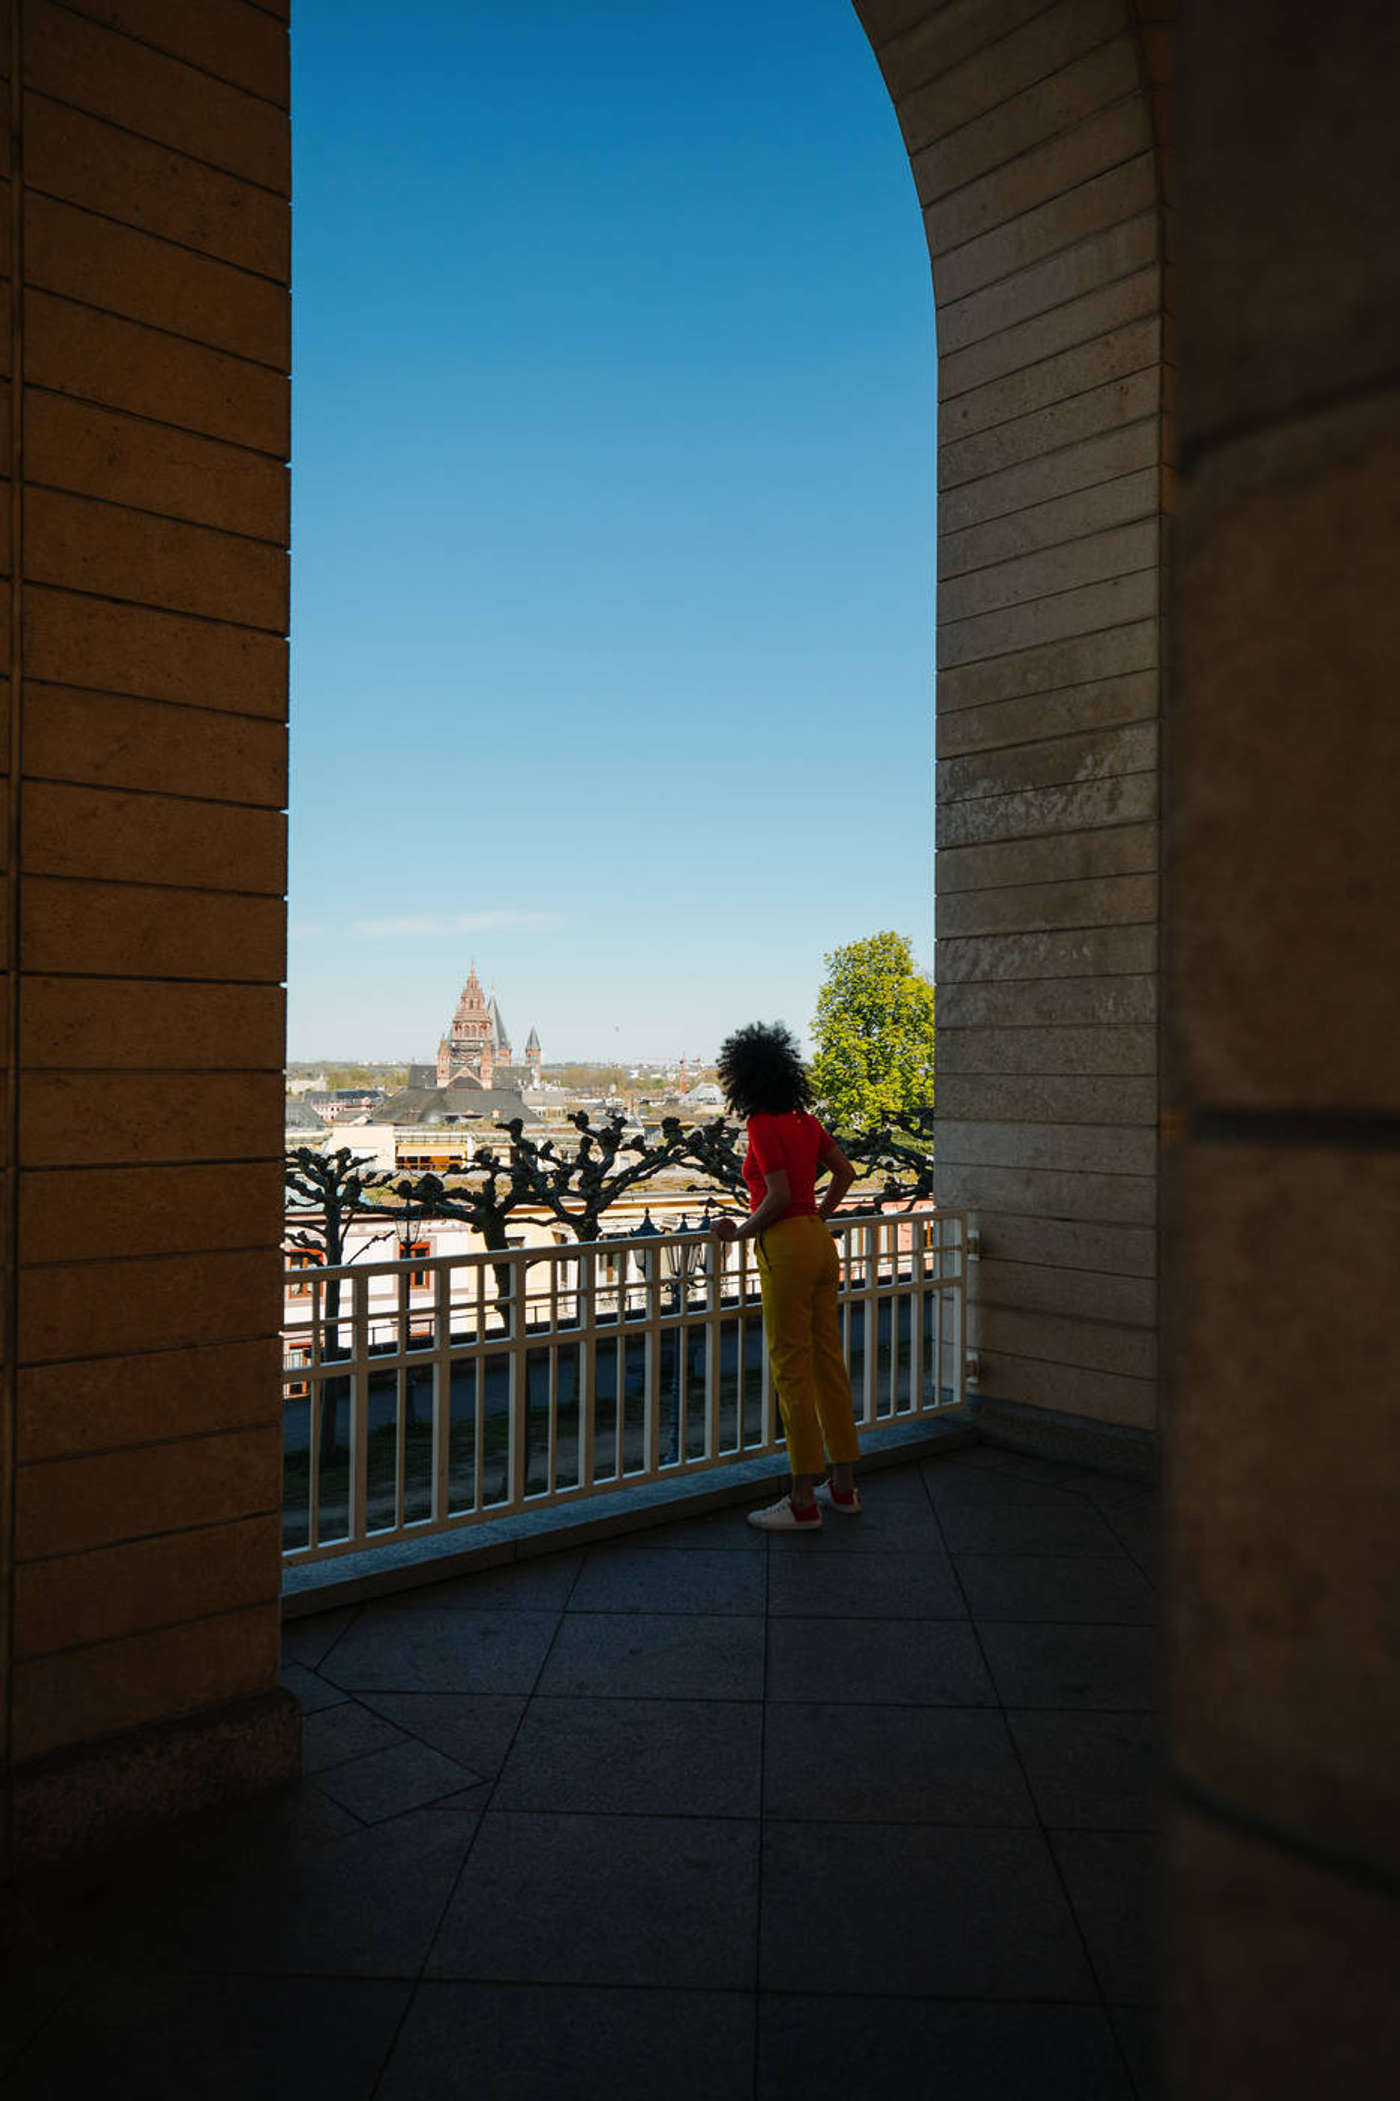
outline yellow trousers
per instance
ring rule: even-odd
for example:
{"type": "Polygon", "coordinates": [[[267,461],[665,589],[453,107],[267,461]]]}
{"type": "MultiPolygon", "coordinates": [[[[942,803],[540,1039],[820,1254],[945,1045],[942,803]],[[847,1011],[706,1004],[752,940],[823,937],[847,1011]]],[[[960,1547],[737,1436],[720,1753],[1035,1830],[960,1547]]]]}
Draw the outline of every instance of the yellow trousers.
{"type": "Polygon", "coordinates": [[[769,1227],[757,1238],[756,1257],[760,1276],[765,1333],[793,1474],[818,1475],[824,1470],[824,1452],[833,1464],[852,1463],[860,1454],[850,1384],[841,1341],[837,1297],[839,1262],[833,1238],[823,1219],[800,1215],[769,1227]]]}

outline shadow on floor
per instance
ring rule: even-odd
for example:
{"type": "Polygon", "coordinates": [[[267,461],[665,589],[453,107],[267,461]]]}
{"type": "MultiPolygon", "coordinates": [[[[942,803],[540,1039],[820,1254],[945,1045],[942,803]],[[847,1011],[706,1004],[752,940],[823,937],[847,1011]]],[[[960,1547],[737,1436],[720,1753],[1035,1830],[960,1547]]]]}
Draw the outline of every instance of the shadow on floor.
{"type": "Polygon", "coordinates": [[[27,2101],[335,2096],[337,2101],[656,2101],[804,2101],[956,2094],[959,2101],[1127,2101],[1151,2094],[1156,1548],[1154,1499],[1135,1483],[987,1450],[869,1476],[860,1519],[829,1513],[820,1537],[761,1535],[735,1511],[293,1622],[286,1634],[286,1677],[307,1713],[301,1786],[182,1836],[180,1851],[115,1865],[32,1912],[16,1983],[0,1993],[0,2093],[27,2101]]]}

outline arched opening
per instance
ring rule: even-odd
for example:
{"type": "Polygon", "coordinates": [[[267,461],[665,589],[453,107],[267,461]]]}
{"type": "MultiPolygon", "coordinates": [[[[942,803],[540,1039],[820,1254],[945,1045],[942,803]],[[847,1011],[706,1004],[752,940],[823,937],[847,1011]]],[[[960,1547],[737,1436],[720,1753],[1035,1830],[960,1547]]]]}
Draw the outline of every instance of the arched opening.
{"type": "Polygon", "coordinates": [[[473,958],[519,1034],[536,1025],[547,1062],[709,1054],[729,1028],[756,1012],[809,1024],[825,950],[891,923],[931,962],[929,723],[933,573],[933,354],[920,230],[889,105],[852,12],[790,9],[553,10],[548,40],[530,11],[430,9],[440,62],[429,80],[407,38],[370,70],[352,15],[316,13],[301,28],[297,380],[290,1055],[430,1059],[473,958]],[[347,851],[347,808],[364,795],[368,848],[347,851]]]}
{"type": "MultiPolygon", "coordinates": [[[[258,1397],[278,1259],[268,1226],[281,1149],[273,1134],[279,932],[283,585],[279,477],[286,362],[286,36],[278,13],[234,0],[227,21],[199,7],[137,35],[91,11],[41,9],[25,67],[34,118],[25,278],[16,326],[33,384],[16,411],[33,482],[22,489],[29,586],[17,605],[28,707],[13,780],[25,780],[24,1005],[13,1054],[24,1108],[27,1248],[55,1312],[21,1335],[24,1398],[10,1388],[18,1561],[90,1557],[103,1611],[72,1623],[23,1605],[11,1688],[20,1758],[222,1699],[265,1700],[278,1642],[265,1488],[276,1468],[277,1422],[258,1397]],[[154,1626],[137,1567],[179,1567],[230,1525],[259,1552],[222,1570],[191,1628],[154,1626]],[[32,1207],[80,1169],[99,1198],[79,1252],[32,1207]],[[174,1499],[97,1520],[79,1489],[115,1464],[174,1499]],[[209,1103],[208,1135],[171,1152],[165,1110],[174,1072],[184,1104],[209,1103]],[[167,1663],[139,1685],[125,1667],[154,1642],[167,1663]],[[112,150],[68,151],[63,126],[112,150]],[[148,1220],[138,1253],[126,1221],[148,1220]]],[[[1141,731],[1156,568],[1142,557],[1151,523],[1113,510],[1150,470],[1122,449],[1161,424],[1143,406],[1161,372],[1141,357],[1158,226],[1138,53],[1121,8],[1070,0],[1042,11],[868,8],[863,16],[898,109],[932,233],[943,355],[945,481],[942,702],[959,748],[946,750],[944,1025],[952,1039],[941,1158],[948,1189],[997,1222],[1000,1301],[984,1306],[984,1346],[1004,1403],[1065,1411],[1067,1385],[1101,1418],[1146,1421],[1142,1304],[1123,1298],[1152,1185],[1135,1072],[1100,1071],[1104,1046],[1143,1026],[1151,929],[1143,908],[1141,731]],[[1078,1029],[1092,1069],[1046,1068],[1078,1029]],[[1044,1310],[1073,1276],[1088,1294],[1079,1314],[1044,1310]],[[1001,1070],[1010,1043],[1033,1052],[1028,1070],[1001,1070]]]]}

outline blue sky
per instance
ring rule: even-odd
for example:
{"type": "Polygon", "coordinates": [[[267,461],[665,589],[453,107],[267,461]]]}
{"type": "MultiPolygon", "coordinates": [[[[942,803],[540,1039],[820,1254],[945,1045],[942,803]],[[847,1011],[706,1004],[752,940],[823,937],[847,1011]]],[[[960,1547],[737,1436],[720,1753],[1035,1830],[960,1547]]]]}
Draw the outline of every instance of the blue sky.
{"type": "Polygon", "coordinates": [[[931,960],[934,351],[931,290],[919,214],[892,109],[849,0],[428,0],[387,20],[379,0],[300,0],[294,13],[295,219],[291,1057],[422,1057],[435,1046],[473,956],[519,1042],[535,1023],[548,1059],[708,1053],[737,1022],[778,1016],[805,1030],[831,947],[893,925],[931,960]]]}

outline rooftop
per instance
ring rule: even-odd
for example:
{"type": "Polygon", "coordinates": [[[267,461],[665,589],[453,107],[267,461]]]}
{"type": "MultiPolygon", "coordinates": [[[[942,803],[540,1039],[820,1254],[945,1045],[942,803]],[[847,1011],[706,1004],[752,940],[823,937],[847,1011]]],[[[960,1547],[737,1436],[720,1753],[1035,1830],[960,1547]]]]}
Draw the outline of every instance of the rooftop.
{"type": "Polygon", "coordinates": [[[1154,1498],[1134,1482],[983,1448],[866,1476],[861,1519],[828,1518],[818,1538],[760,1535],[730,1511],[291,1622],[285,1675],[306,1708],[305,1777],[298,1787],[212,1825],[173,1855],[120,1866],[79,1905],[52,1879],[31,1895],[21,1923],[33,1974],[0,2008],[0,2075],[12,2066],[15,2101],[97,2090],[208,2097],[510,2095],[513,2101],[655,2101],[661,2064],[668,2101],[952,2095],[959,2101],[1131,2101],[1148,2090],[1156,1599],[1154,1498]]]}

